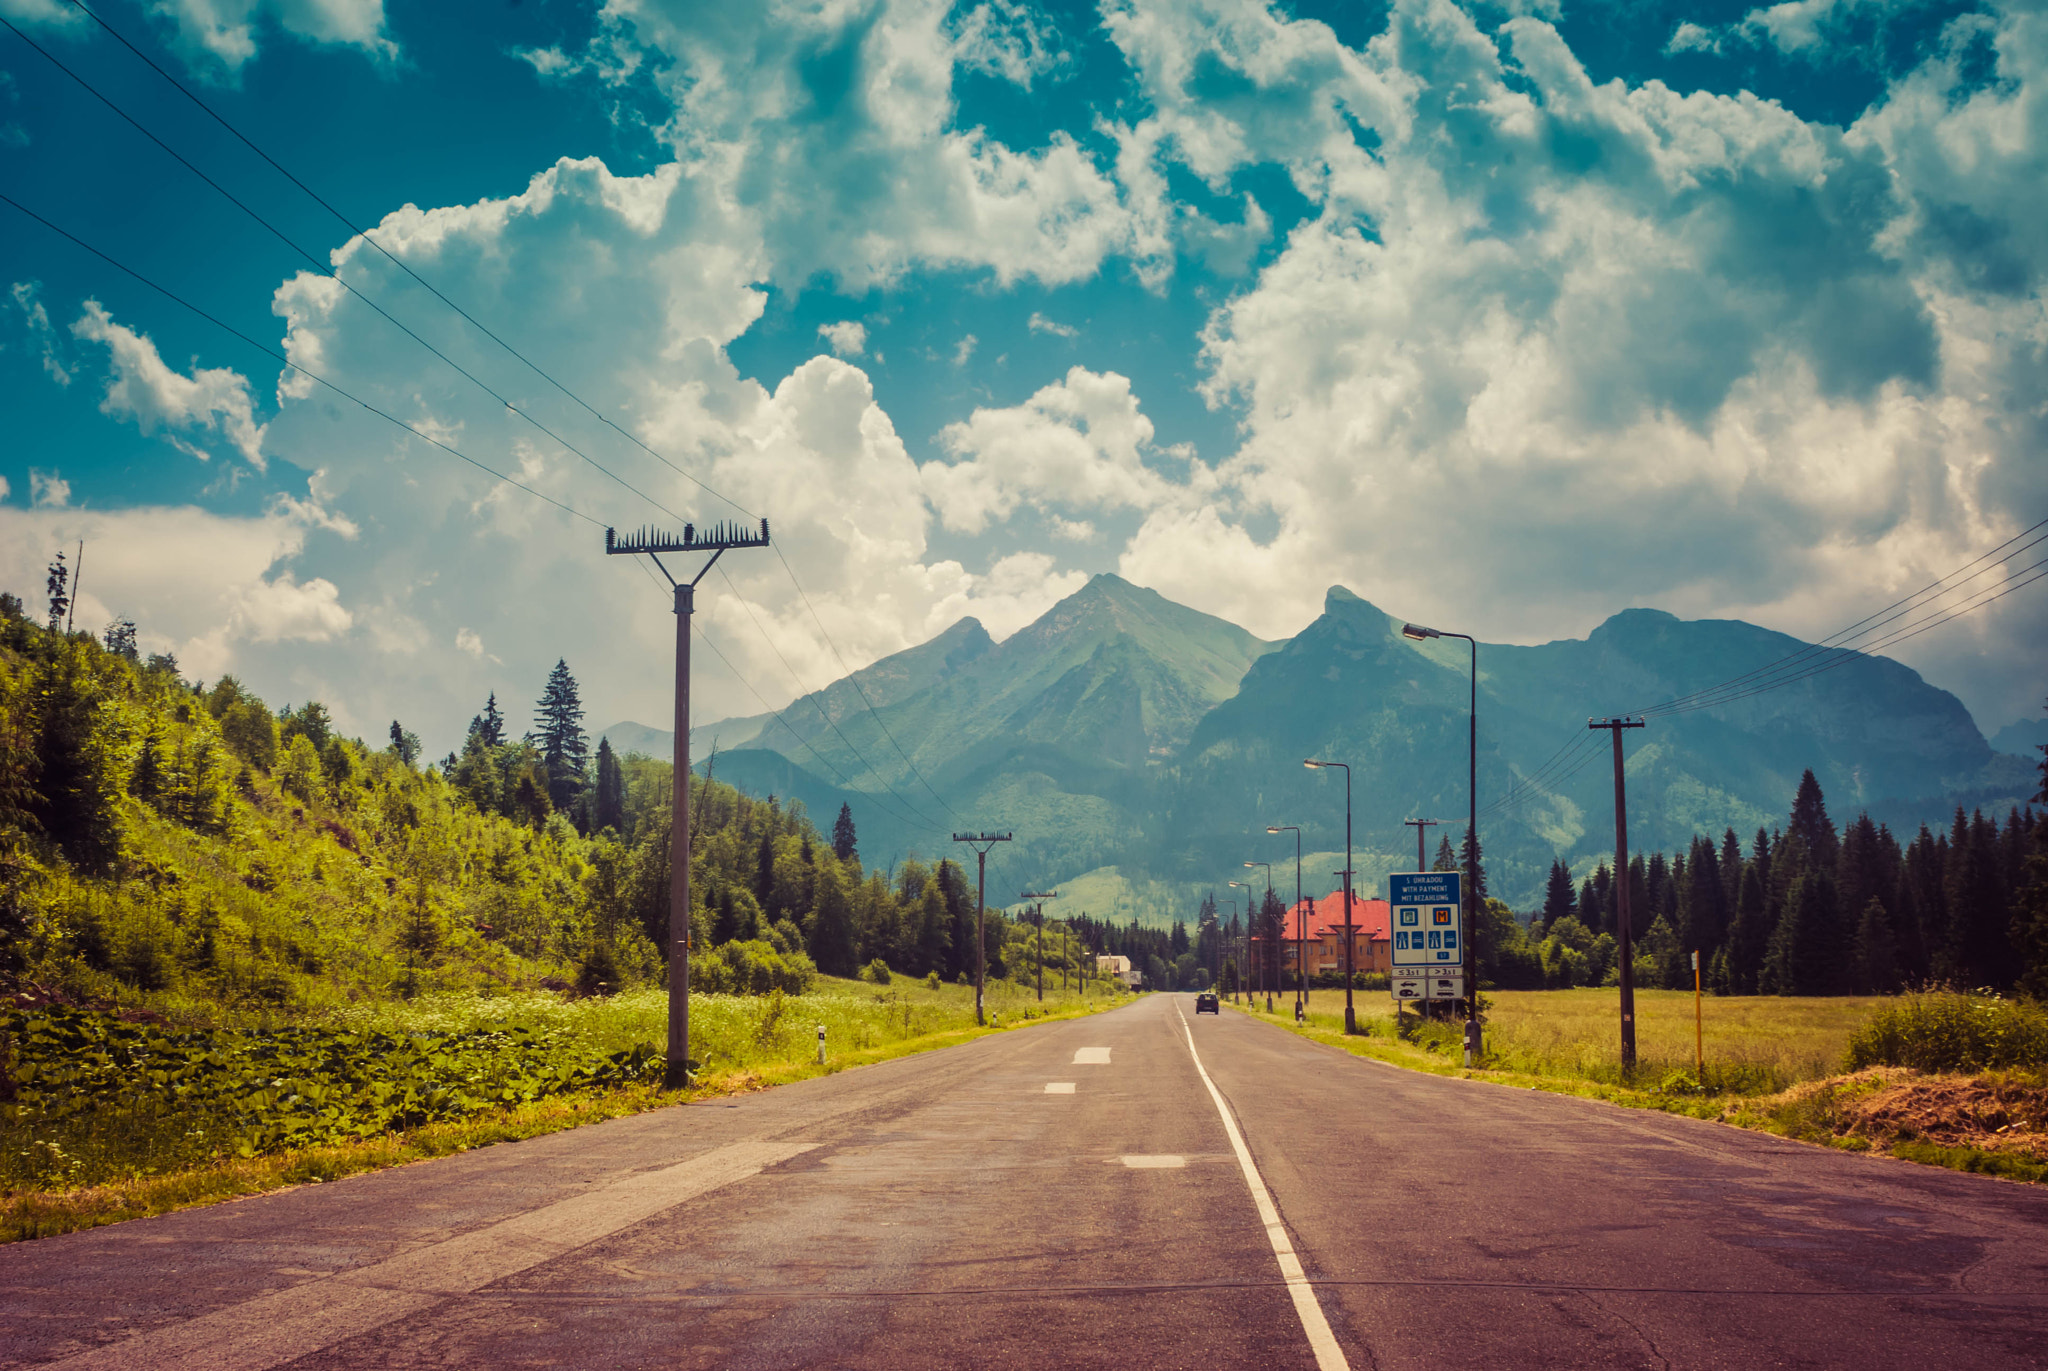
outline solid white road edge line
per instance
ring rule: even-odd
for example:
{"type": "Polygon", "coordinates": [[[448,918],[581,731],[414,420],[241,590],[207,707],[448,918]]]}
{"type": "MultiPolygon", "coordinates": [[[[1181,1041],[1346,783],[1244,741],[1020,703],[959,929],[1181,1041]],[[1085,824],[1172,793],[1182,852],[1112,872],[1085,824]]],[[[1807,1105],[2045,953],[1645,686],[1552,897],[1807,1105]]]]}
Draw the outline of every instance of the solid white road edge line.
{"type": "Polygon", "coordinates": [[[1259,1214],[1320,1371],[1350,1371],[1348,1360],[1336,1340],[1278,1214],[1277,1208],[1221,1093],[1202,1064],[1186,1016],[1176,1007],[1195,1066],[1217,1109],[1259,1214]]]}

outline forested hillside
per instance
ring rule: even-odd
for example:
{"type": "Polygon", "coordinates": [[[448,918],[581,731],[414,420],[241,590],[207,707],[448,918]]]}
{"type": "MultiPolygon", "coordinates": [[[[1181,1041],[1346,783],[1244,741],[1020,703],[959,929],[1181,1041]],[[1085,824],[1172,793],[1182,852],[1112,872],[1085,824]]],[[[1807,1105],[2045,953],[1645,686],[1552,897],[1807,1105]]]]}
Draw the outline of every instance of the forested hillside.
{"type": "MultiPolygon", "coordinates": [[[[1691,953],[1700,952],[1704,983],[1716,993],[1806,995],[1886,993],[1931,984],[2048,996],[2048,822],[2029,806],[1998,815],[1957,809],[1945,832],[1924,825],[1903,841],[1866,812],[1837,829],[1813,772],[1803,776],[1785,824],[1756,831],[1746,844],[1733,830],[1695,837],[1684,853],[1633,855],[1628,875],[1638,983],[1676,989],[1692,988],[1691,953]]],[[[1529,918],[1527,943],[1497,961],[1501,984],[1524,988],[1612,983],[1616,974],[1619,880],[1604,862],[1580,881],[1562,861],[1553,863],[1542,907],[1529,918]]],[[[2043,761],[2043,791],[2037,798],[2048,799],[2048,760],[2043,761]]]]}
{"type": "MultiPolygon", "coordinates": [[[[230,678],[191,684],[170,657],[139,657],[130,625],[97,637],[34,624],[12,595],[0,597],[0,979],[16,997],[145,1004],[167,1012],[289,1014],[365,998],[461,987],[553,986],[594,991],[661,982],[668,908],[671,765],[587,745],[574,677],[559,663],[536,704],[534,732],[513,738],[494,694],[473,721],[463,748],[437,765],[423,765],[416,739],[395,721],[382,745],[340,736],[322,702],[272,707],[230,678]]],[[[693,777],[693,983],[702,990],[801,989],[817,971],[849,977],[878,960],[896,972],[956,980],[973,968],[973,891],[953,862],[865,869],[850,812],[823,838],[802,809],[693,777]]],[[[1099,946],[1122,938],[1087,924],[1047,929],[1047,965],[1057,975],[1099,946]]],[[[993,908],[987,918],[991,974],[1019,969],[1026,933],[993,908]]]]}

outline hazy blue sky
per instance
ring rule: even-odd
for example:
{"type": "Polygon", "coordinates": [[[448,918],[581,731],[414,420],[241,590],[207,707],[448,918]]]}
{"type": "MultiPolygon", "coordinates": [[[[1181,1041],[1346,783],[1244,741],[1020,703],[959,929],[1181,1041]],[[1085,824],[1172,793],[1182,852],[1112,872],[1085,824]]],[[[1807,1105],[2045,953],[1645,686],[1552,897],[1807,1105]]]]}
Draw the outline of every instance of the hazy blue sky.
{"type": "MultiPolygon", "coordinates": [[[[1300,629],[1336,582],[1392,611],[1512,642],[1576,635],[1630,604],[1829,633],[2047,515],[2048,17],[2040,4],[1800,0],[1773,6],[1555,1],[1268,5],[1246,0],[1101,3],[414,3],[397,0],[106,0],[100,16],[373,237],[385,256],[279,176],[68,0],[0,0],[0,56],[0,190],[272,350],[596,521],[580,521],[348,403],[0,204],[0,582],[37,599],[49,553],[86,538],[84,621],[127,615],[194,675],[234,671],[276,703],[319,696],[367,735],[400,716],[441,752],[494,688],[519,724],[558,655],[583,679],[592,722],[665,718],[670,615],[641,569],[601,556],[601,525],[766,513],[786,556],[733,554],[700,599],[707,636],[771,704],[975,614],[1000,638],[1103,569],[1276,638],[1300,629]],[[457,317],[422,279],[660,455],[650,456],[457,317]],[[372,311],[371,301],[631,487],[627,491],[372,311]],[[273,235],[100,100],[102,95],[273,224],[273,235]]],[[[1994,728],[2041,705],[2046,586],[1899,649],[1994,728]]],[[[704,653],[699,717],[759,710],[747,686],[704,653]]]]}

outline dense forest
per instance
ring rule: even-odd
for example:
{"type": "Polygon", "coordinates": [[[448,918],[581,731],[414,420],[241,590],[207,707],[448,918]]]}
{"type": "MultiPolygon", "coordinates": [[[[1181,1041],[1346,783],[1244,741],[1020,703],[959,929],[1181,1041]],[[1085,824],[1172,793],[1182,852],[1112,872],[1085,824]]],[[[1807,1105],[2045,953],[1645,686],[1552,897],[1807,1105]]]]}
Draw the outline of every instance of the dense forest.
{"type": "MultiPolygon", "coordinates": [[[[670,864],[671,764],[588,745],[575,679],[559,662],[540,693],[531,732],[513,737],[494,693],[473,721],[460,751],[425,765],[417,738],[395,720],[382,746],[341,735],[321,702],[272,708],[230,676],[205,685],[184,680],[171,656],[140,656],[133,624],[117,623],[98,636],[31,621],[17,596],[0,596],[0,987],[20,997],[119,1001],[145,997],[160,1007],[285,1013],[362,997],[461,986],[549,985],[589,992],[663,981],[670,864]]],[[[740,991],[803,988],[815,974],[968,978],[974,964],[973,890],[955,862],[906,860],[889,871],[864,869],[850,810],[823,837],[800,807],[746,796],[710,777],[692,777],[693,988],[740,991]]],[[[1141,935],[1081,920],[1044,929],[1047,975],[1080,974],[1094,954],[1141,935]]],[[[990,974],[1000,977],[1035,969],[1039,934],[991,908],[986,920],[990,974]]]]}
{"type": "MultiPolygon", "coordinates": [[[[2048,996],[2048,820],[2027,806],[2000,816],[1958,809],[1945,832],[1923,826],[1905,842],[1864,813],[1838,830],[1811,770],[1801,780],[1786,823],[1743,840],[1734,832],[1696,836],[1683,854],[1632,855],[1628,875],[1637,985],[1692,989],[1692,954],[1699,951],[1704,987],[1717,994],[1879,994],[1932,985],[2048,996]]],[[[1619,880],[1605,863],[1575,884],[1571,870],[1554,862],[1542,907],[1519,921],[1496,909],[1480,945],[1488,979],[1508,989],[1613,984],[1617,977],[1619,880]]],[[[2043,789],[2035,800],[2048,802],[2048,756],[2043,759],[2043,789]]],[[[1455,865],[1447,843],[1437,856],[1440,868],[1455,865]]]]}

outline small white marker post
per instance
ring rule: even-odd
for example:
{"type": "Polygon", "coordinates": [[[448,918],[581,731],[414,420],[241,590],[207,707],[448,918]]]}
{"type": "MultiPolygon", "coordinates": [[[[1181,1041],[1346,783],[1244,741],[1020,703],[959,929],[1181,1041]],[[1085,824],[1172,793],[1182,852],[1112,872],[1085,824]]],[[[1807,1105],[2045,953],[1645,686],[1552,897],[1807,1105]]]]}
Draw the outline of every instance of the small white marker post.
{"type": "Polygon", "coordinates": [[[817,1028],[817,1061],[821,1065],[826,1063],[826,1026],[820,1023],[817,1028]]]}

